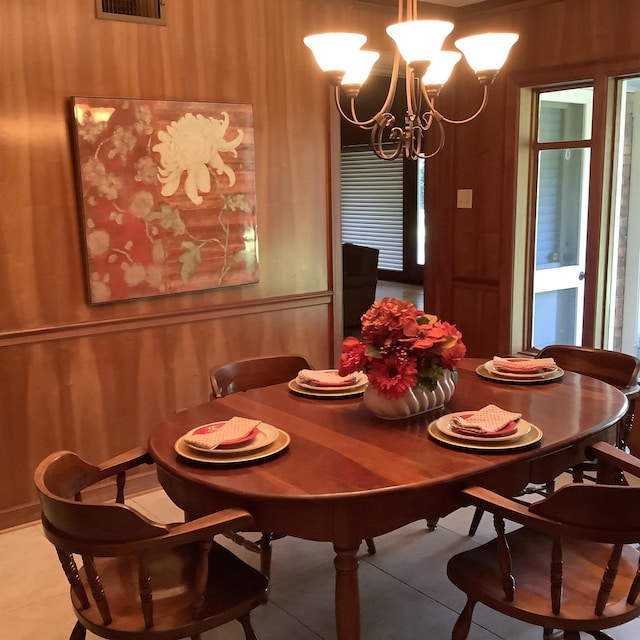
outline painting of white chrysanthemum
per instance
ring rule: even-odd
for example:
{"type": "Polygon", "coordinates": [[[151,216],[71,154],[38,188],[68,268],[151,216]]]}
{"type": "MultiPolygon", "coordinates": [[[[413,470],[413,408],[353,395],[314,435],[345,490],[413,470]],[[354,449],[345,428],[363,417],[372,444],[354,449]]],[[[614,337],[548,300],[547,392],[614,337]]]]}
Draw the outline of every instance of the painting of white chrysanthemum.
{"type": "Polygon", "coordinates": [[[77,97],[72,99],[74,133],[89,296],[90,303],[100,303],[254,283],[258,281],[258,255],[252,106],[244,104],[187,102],[108,98],[77,97]]]}

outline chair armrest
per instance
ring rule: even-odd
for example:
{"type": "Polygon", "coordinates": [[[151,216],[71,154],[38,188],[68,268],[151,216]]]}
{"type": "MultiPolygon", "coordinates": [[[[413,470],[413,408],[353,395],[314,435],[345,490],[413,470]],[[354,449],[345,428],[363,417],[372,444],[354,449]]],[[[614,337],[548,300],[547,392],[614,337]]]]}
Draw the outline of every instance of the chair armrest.
{"type": "MultiPolygon", "coordinates": [[[[217,534],[229,531],[250,529],[254,518],[245,510],[237,508],[228,508],[188,522],[168,525],[157,525],[165,528],[166,532],[158,535],[135,540],[103,543],[98,546],[93,542],[93,551],[96,555],[119,556],[165,550],[186,545],[194,542],[211,540],[217,534]]],[[[153,521],[148,521],[153,525],[153,521]]]]}
{"type": "Polygon", "coordinates": [[[174,525],[169,525],[171,528],[167,538],[171,538],[178,539],[180,544],[185,544],[193,541],[211,538],[217,534],[230,531],[245,530],[249,530],[253,523],[253,517],[248,511],[238,508],[228,508],[187,522],[174,525]]]}
{"type": "Polygon", "coordinates": [[[623,451],[612,445],[604,442],[599,442],[587,448],[586,453],[588,459],[593,460],[597,459],[598,461],[615,467],[640,478],[640,459],[623,451]]]}
{"type": "Polygon", "coordinates": [[[530,512],[528,506],[481,487],[475,486],[462,490],[466,503],[470,504],[503,518],[526,526],[551,535],[557,535],[563,526],[556,521],[530,512]]]}
{"type": "Polygon", "coordinates": [[[114,475],[143,464],[153,464],[153,460],[145,447],[139,447],[123,453],[98,465],[101,477],[104,478],[114,475]]]}

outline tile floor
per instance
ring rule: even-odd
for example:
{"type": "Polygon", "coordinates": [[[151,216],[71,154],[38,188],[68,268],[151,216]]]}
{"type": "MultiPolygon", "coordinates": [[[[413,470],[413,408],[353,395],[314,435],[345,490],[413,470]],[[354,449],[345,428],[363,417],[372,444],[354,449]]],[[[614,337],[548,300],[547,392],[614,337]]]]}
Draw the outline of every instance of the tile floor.
{"type": "MultiPolygon", "coordinates": [[[[492,534],[491,519],[486,515],[475,538],[466,534],[472,511],[468,507],[443,518],[434,532],[427,532],[423,520],[376,539],[377,554],[369,557],[363,544],[360,561],[362,640],[447,640],[464,600],[462,594],[448,582],[445,572],[446,561],[453,554],[487,540],[492,534]]],[[[0,536],[0,638],[8,640],[67,640],[75,620],[69,601],[66,582],[53,548],[43,535],[38,523],[3,532],[0,536]]],[[[261,640],[333,640],[335,636],[333,612],[333,552],[330,544],[285,538],[274,542],[270,602],[256,610],[253,615],[255,629],[261,640]]],[[[505,618],[478,604],[469,640],[542,640],[541,629],[505,618]]],[[[167,522],[181,519],[181,513],[160,490],[134,497],[130,502],[150,517],[167,522]]],[[[234,622],[204,635],[202,640],[242,640],[240,626],[234,622]]],[[[614,631],[615,640],[637,640],[640,636],[640,621],[632,621],[614,631]]],[[[227,542],[237,553],[255,566],[258,557],[227,542]]]]}

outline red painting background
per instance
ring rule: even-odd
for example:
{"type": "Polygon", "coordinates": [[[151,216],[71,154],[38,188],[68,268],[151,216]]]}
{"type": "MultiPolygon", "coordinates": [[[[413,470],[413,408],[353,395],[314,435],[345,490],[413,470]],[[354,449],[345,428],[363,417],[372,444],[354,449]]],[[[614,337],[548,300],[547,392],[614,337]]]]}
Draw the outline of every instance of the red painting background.
{"type": "MultiPolygon", "coordinates": [[[[258,281],[257,230],[255,206],[255,168],[252,106],[247,104],[209,103],[85,97],[74,97],[72,103],[74,128],[89,297],[92,304],[254,283],[258,281]],[[197,163],[206,167],[210,180],[210,192],[198,190],[197,195],[203,202],[195,203],[185,190],[188,169],[181,172],[175,193],[163,195],[158,170],[162,165],[161,154],[153,148],[161,142],[159,135],[189,114],[189,122],[201,125],[204,132],[212,131],[210,122],[223,123],[227,113],[228,121],[221,144],[235,140],[241,131],[242,141],[233,148],[220,150],[217,156],[223,160],[224,172],[214,163],[197,163]],[[225,171],[230,171],[235,179],[234,184],[225,171]]],[[[193,149],[199,150],[204,143],[194,125],[193,149]]]]}

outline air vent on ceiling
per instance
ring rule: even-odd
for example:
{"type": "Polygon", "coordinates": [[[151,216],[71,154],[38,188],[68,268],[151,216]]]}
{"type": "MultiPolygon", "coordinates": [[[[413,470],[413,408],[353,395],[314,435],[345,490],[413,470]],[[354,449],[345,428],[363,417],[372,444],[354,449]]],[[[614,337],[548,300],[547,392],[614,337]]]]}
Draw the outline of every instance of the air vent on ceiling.
{"type": "Polygon", "coordinates": [[[160,25],[165,25],[166,23],[164,0],[96,0],[96,16],[101,19],[118,20],[160,25]]]}

